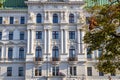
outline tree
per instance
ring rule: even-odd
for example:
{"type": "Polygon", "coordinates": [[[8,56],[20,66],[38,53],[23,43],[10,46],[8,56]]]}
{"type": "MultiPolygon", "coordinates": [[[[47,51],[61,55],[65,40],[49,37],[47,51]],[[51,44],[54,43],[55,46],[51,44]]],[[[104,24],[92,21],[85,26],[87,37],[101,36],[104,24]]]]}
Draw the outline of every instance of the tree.
{"type": "MultiPolygon", "coordinates": [[[[95,67],[100,71],[106,73],[118,73],[116,72],[120,71],[120,0],[109,0],[109,4],[99,5],[97,5],[97,2],[93,2],[95,3],[94,6],[87,8],[87,10],[91,15],[91,17],[89,19],[89,29],[86,30],[86,33],[84,37],[84,41],[88,46],[90,48],[89,53],[90,53],[95,50],[101,49],[102,51],[102,55],[98,58],[97,58],[99,61],[96,65],[95,67]]],[[[96,1],[98,0],[93,0],[96,1]]]]}

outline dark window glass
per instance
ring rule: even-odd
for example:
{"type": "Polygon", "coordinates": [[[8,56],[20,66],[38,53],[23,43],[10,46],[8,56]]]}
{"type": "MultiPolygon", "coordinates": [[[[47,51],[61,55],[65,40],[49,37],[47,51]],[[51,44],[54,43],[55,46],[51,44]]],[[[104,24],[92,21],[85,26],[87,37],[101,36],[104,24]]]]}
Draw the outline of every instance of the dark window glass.
{"type": "Polygon", "coordinates": [[[92,57],[91,53],[89,53],[90,48],[87,48],[87,58],[89,59],[93,58],[92,57]]]}
{"type": "Polygon", "coordinates": [[[0,32],[0,40],[2,40],[2,32],[0,32]]]}
{"type": "Polygon", "coordinates": [[[88,76],[92,76],[92,67],[87,67],[87,74],[88,76]]]}
{"type": "Polygon", "coordinates": [[[18,76],[23,76],[24,75],[24,71],[23,67],[19,67],[18,76]]]}
{"type": "Polygon", "coordinates": [[[13,24],[14,22],[14,17],[10,17],[10,24],[13,24]]]}
{"type": "Polygon", "coordinates": [[[0,24],[2,24],[3,19],[4,18],[0,17],[0,24]]]}
{"type": "Polygon", "coordinates": [[[36,50],[36,58],[42,58],[42,51],[41,47],[37,47],[36,50]]]}
{"type": "Polygon", "coordinates": [[[75,39],[75,31],[69,31],[69,39],[75,39]]]}
{"type": "Polygon", "coordinates": [[[73,47],[69,49],[69,57],[72,57],[70,58],[75,57],[76,57],[75,49],[73,47]]]}
{"type": "Polygon", "coordinates": [[[59,37],[59,32],[57,31],[53,31],[52,34],[53,39],[58,39],[59,37]]]}
{"type": "Polygon", "coordinates": [[[36,39],[42,39],[42,31],[36,31],[36,39]]]}
{"type": "Polygon", "coordinates": [[[8,48],[8,59],[12,59],[13,53],[13,48],[8,48]]]}
{"type": "Polygon", "coordinates": [[[75,67],[70,67],[70,75],[75,76],[77,75],[76,67],[74,66],[75,67]]]}
{"type": "Polygon", "coordinates": [[[59,56],[59,51],[58,47],[54,46],[56,47],[53,47],[52,52],[53,53],[52,56],[54,58],[58,58],[59,56]]]}
{"type": "Polygon", "coordinates": [[[111,76],[116,76],[116,74],[115,73],[111,73],[111,76]]]}
{"type": "Polygon", "coordinates": [[[13,32],[9,32],[9,40],[13,40],[13,32]]]}
{"type": "Polygon", "coordinates": [[[102,49],[99,49],[98,52],[98,56],[99,58],[102,54],[102,49]]]}
{"type": "Polygon", "coordinates": [[[20,32],[20,40],[24,40],[24,32],[22,32],[24,31],[20,32]]]}
{"type": "Polygon", "coordinates": [[[19,48],[19,59],[24,59],[24,48],[20,47],[22,48],[19,48]]]}
{"type": "Polygon", "coordinates": [[[58,23],[58,15],[57,14],[53,14],[53,23],[58,23]]]}
{"type": "Polygon", "coordinates": [[[104,73],[103,72],[99,72],[99,76],[104,76],[104,73]]]}
{"type": "Polygon", "coordinates": [[[70,14],[69,17],[69,23],[74,23],[74,14],[70,14]]]}
{"type": "Polygon", "coordinates": [[[59,67],[56,67],[56,66],[52,68],[52,75],[55,76],[59,76],[59,67]]]}
{"type": "Polygon", "coordinates": [[[38,67],[40,68],[36,68],[35,71],[35,76],[42,76],[42,67],[38,67]]]}
{"type": "Polygon", "coordinates": [[[12,76],[12,67],[7,67],[7,76],[12,76]]]}
{"type": "Polygon", "coordinates": [[[25,17],[21,17],[20,22],[20,24],[25,24],[25,17]]]}
{"type": "Polygon", "coordinates": [[[42,18],[41,14],[37,14],[36,21],[37,23],[41,23],[42,22],[42,18]]]}

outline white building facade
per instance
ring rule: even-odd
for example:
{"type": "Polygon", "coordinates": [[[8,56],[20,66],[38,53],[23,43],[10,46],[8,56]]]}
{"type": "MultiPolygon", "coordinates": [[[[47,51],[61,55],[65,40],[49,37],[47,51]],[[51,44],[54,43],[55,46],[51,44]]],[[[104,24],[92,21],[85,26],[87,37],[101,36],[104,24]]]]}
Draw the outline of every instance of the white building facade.
{"type": "MultiPolygon", "coordinates": [[[[86,23],[85,18],[86,15],[84,9],[83,11],[83,7],[86,3],[82,0],[29,0],[24,2],[28,5],[28,9],[1,9],[0,12],[0,80],[108,80],[108,76],[111,74],[105,75],[94,68],[94,64],[97,62],[94,58],[99,57],[100,51],[96,51],[91,55],[87,55],[87,48],[83,41],[83,39],[85,32],[83,28],[86,23]]],[[[116,74],[112,74],[112,78],[115,80],[120,80],[120,76],[116,74]]]]}

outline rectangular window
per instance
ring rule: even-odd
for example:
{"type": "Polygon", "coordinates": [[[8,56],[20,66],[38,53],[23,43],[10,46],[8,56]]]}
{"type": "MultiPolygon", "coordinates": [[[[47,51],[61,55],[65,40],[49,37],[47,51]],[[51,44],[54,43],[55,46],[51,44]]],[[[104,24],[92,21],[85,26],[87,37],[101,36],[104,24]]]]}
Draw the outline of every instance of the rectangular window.
{"type": "Polygon", "coordinates": [[[9,32],[9,40],[13,40],[13,32],[9,32]]]}
{"type": "Polygon", "coordinates": [[[87,74],[88,76],[92,76],[92,67],[87,67],[87,74]]]}
{"type": "Polygon", "coordinates": [[[70,75],[75,76],[77,75],[77,70],[76,69],[78,68],[74,67],[70,67],[70,75]]]}
{"type": "Polygon", "coordinates": [[[36,39],[42,39],[42,31],[36,31],[36,39]]]}
{"type": "Polygon", "coordinates": [[[24,68],[23,67],[19,67],[18,76],[23,76],[24,74],[24,68]]]}
{"type": "Polygon", "coordinates": [[[14,17],[10,17],[10,24],[13,24],[14,22],[14,17]]]}
{"type": "Polygon", "coordinates": [[[0,32],[0,40],[2,40],[2,32],[0,32]]]}
{"type": "Polygon", "coordinates": [[[58,39],[59,37],[59,32],[57,31],[53,31],[52,34],[52,38],[54,39],[58,39]]]}
{"type": "Polygon", "coordinates": [[[90,52],[89,54],[90,48],[87,48],[87,57],[88,59],[92,59],[92,54],[90,52]]]}
{"type": "Polygon", "coordinates": [[[0,24],[2,24],[3,19],[4,18],[0,17],[0,24]]]}
{"type": "Polygon", "coordinates": [[[42,76],[42,67],[38,67],[40,68],[36,68],[35,71],[35,76],[42,76]]]}
{"type": "Polygon", "coordinates": [[[55,76],[59,76],[59,67],[56,67],[56,66],[52,68],[52,75],[55,76]]]}
{"type": "Polygon", "coordinates": [[[20,33],[20,40],[24,40],[24,32],[22,30],[20,33]]]}
{"type": "Polygon", "coordinates": [[[99,76],[104,76],[104,73],[103,72],[99,72],[99,76]]]}
{"type": "Polygon", "coordinates": [[[115,76],[116,74],[115,73],[111,73],[111,76],[115,76]]]}
{"type": "Polygon", "coordinates": [[[69,31],[69,39],[75,39],[75,31],[69,31]]]}
{"type": "Polygon", "coordinates": [[[12,76],[12,67],[7,67],[7,76],[12,76]]]}
{"type": "Polygon", "coordinates": [[[20,24],[25,24],[25,17],[21,17],[20,22],[20,24]]]}

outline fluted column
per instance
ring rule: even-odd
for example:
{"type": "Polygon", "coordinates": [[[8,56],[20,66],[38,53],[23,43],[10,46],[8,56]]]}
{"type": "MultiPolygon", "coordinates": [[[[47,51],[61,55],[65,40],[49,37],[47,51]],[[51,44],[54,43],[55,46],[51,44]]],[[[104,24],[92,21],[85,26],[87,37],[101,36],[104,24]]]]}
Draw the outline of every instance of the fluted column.
{"type": "Polygon", "coordinates": [[[78,50],[78,54],[80,54],[80,30],[78,28],[77,33],[77,44],[78,50]]]}
{"type": "Polygon", "coordinates": [[[45,28],[44,33],[44,53],[46,53],[46,49],[47,39],[47,35],[46,37],[47,33],[47,30],[45,28]]]}
{"type": "Polygon", "coordinates": [[[50,49],[51,41],[50,43],[51,39],[51,32],[49,28],[48,33],[48,47],[47,45],[48,49],[48,53],[50,53],[50,49]]]}
{"type": "Polygon", "coordinates": [[[27,52],[29,55],[30,51],[30,30],[27,30],[27,52]]]}
{"type": "Polygon", "coordinates": [[[61,54],[65,53],[63,51],[63,30],[61,28],[61,54]]]}
{"type": "Polygon", "coordinates": [[[65,28],[64,33],[64,37],[65,41],[64,46],[65,51],[64,49],[66,55],[67,51],[68,53],[67,46],[67,41],[68,43],[67,38],[68,40],[67,36],[68,38],[67,31],[65,28]]]}

